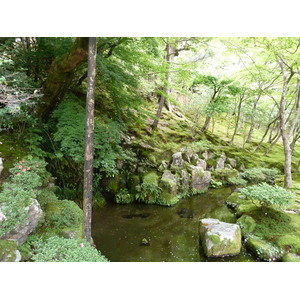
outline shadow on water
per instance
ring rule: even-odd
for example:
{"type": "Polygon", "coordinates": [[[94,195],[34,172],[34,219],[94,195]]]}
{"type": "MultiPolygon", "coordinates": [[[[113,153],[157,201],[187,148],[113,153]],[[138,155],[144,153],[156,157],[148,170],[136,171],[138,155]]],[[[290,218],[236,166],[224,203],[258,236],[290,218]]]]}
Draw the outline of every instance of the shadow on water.
{"type": "Polygon", "coordinates": [[[215,190],[210,190],[205,194],[188,198],[171,207],[167,207],[137,203],[122,205],[109,203],[100,209],[94,210],[92,222],[92,233],[94,241],[97,247],[110,261],[121,262],[168,262],[239,261],[255,261],[252,257],[243,250],[239,256],[213,259],[207,259],[199,246],[199,219],[204,217],[208,213],[216,209],[225,205],[225,201],[232,191],[231,187],[215,190]]]}

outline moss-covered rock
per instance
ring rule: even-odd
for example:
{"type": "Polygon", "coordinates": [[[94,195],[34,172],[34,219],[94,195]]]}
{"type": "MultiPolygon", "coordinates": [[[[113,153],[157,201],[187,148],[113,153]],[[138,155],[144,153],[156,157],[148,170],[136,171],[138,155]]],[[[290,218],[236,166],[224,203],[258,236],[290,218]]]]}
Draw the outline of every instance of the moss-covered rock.
{"type": "Polygon", "coordinates": [[[16,241],[10,240],[0,240],[0,262],[11,262],[20,261],[21,259],[20,253],[18,250],[18,244],[16,241]]]}
{"type": "Polygon", "coordinates": [[[179,202],[180,198],[176,195],[172,195],[172,194],[166,191],[162,191],[162,192],[157,202],[157,204],[165,206],[170,206],[174,205],[179,202]]]}
{"type": "Polygon", "coordinates": [[[260,259],[266,261],[276,261],[281,260],[282,252],[279,248],[275,246],[275,245],[263,240],[256,237],[251,237],[247,239],[246,245],[247,249],[253,254],[260,259]]]}
{"type": "Polygon", "coordinates": [[[222,206],[205,215],[205,218],[210,218],[217,219],[223,222],[234,223],[235,223],[236,219],[235,215],[228,207],[224,206],[222,206]]]}
{"type": "Polygon", "coordinates": [[[236,169],[224,168],[222,169],[216,169],[216,170],[212,172],[213,178],[218,181],[222,181],[223,184],[232,184],[232,180],[240,178],[239,177],[239,173],[236,169]]]}
{"type": "Polygon", "coordinates": [[[246,215],[242,215],[237,221],[237,224],[239,224],[241,228],[242,232],[243,235],[251,233],[255,230],[256,225],[256,221],[250,216],[246,215]]]}
{"type": "Polygon", "coordinates": [[[200,219],[200,237],[203,248],[205,253],[207,257],[218,257],[238,255],[241,249],[241,231],[239,225],[222,222],[216,219],[200,219]]]}
{"type": "Polygon", "coordinates": [[[293,253],[290,253],[283,255],[282,260],[284,262],[300,262],[300,255],[297,255],[293,253]]]}
{"type": "Polygon", "coordinates": [[[298,234],[286,234],[288,235],[284,235],[279,238],[276,243],[280,249],[281,249],[287,252],[291,252],[296,254],[300,254],[300,235],[298,234]]]}

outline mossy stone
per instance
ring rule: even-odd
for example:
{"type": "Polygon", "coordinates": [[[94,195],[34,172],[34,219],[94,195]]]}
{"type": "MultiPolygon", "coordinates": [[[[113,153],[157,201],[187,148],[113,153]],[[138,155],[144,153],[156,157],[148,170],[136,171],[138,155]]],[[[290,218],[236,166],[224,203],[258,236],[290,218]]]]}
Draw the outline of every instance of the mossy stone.
{"type": "Polygon", "coordinates": [[[247,215],[243,215],[237,220],[237,224],[239,224],[241,228],[243,235],[250,233],[254,231],[256,226],[256,222],[252,217],[247,215]]]}
{"type": "Polygon", "coordinates": [[[144,182],[142,183],[155,184],[153,185],[158,185],[158,181],[159,177],[157,173],[155,172],[150,172],[146,173],[143,177],[142,181],[144,182]]]}
{"type": "Polygon", "coordinates": [[[231,223],[235,223],[236,219],[235,214],[227,207],[225,205],[214,210],[206,215],[205,218],[212,218],[217,219],[223,222],[231,223]]]}
{"type": "Polygon", "coordinates": [[[18,248],[18,244],[16,241],[10,240],[0,240],[0,262],[13,262],[16,260],[17,256],[16,251],[17,253],[18,248]]]}
{"type": "Polygon", "coordinates": [[[293,253],[287,253],[289,254],[285,254],[282,258],[282,261],[285,262],[300,262],[300,255],[297,255],[293,253]]]}
{"type": "Polygon", "coordinates": [[[279,238],[276,243],[281,249],[287,252],[291,252],[293,253],[300,254],[300,235],[294,234],[288,234],[279,238]]]}
{"type": "Polygon", "coordinates": [[[158,202],[158,204],[165,206],[170,206],[174,205],[179,202],[180,198],[178,196],[174,196],[174,195],[166,191],[163,191],[160,196],[158,202]]]}

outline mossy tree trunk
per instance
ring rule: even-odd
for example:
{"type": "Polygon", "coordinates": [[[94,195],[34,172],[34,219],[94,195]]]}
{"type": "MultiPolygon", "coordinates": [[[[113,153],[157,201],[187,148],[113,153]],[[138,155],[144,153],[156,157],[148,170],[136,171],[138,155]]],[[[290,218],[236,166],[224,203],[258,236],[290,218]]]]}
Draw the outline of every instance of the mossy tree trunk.
{"type": "Polygon", "coordinates": [[[47,119],[58,103],[62,101],[72,81],[74,74],[75,69],[83,62],[87,59],[88,53],[88,38],[82,37],[77,37],[70,51],[62,56],[54,60],[50,68],[48,76],[46,81],[43,87],[43,95],[42,102],[38,109],[38,115],[43,119],[47,119]]]}
{"type": "Polygon", "coordinates": [[[97,52],[96,43],[96,38],[89,38],[88,63],[88,84],[86,102],[86,120],[85,143],[85,150],[84,173],[84,182],[83,205],[83,235],[86,240],[91,243],[91,230],[92,208],[92,201],[93,195],[92,191],[93,175],[93,161],[94,139],[94,114],[95,92],[96,68],[96,56],[97,52]]]}

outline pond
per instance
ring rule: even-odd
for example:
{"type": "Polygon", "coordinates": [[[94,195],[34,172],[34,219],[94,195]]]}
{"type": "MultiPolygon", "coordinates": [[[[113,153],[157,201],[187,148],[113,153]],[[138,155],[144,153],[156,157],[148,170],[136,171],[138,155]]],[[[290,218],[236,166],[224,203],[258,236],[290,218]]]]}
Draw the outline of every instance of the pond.
{"type": "Polygon", "coordinates": [[[196,262],[213,261],[236,262],[255,261],[255,259],[243,249],[240,255],[232,257],[216,258],[210,259],[206,258],[199,244],[199,219],[203,218],[206,214],[225,205],[226,198],[232,193],[232,188],[223,188],[221,189],[210,189],[207,193],[182,200],[172,207],[167,207],[137,203],[123,205],[112,203],[108,203],[102,208],[94,210],[92,222],[92,235],[97,248],[112,262],[196,262]]]}

